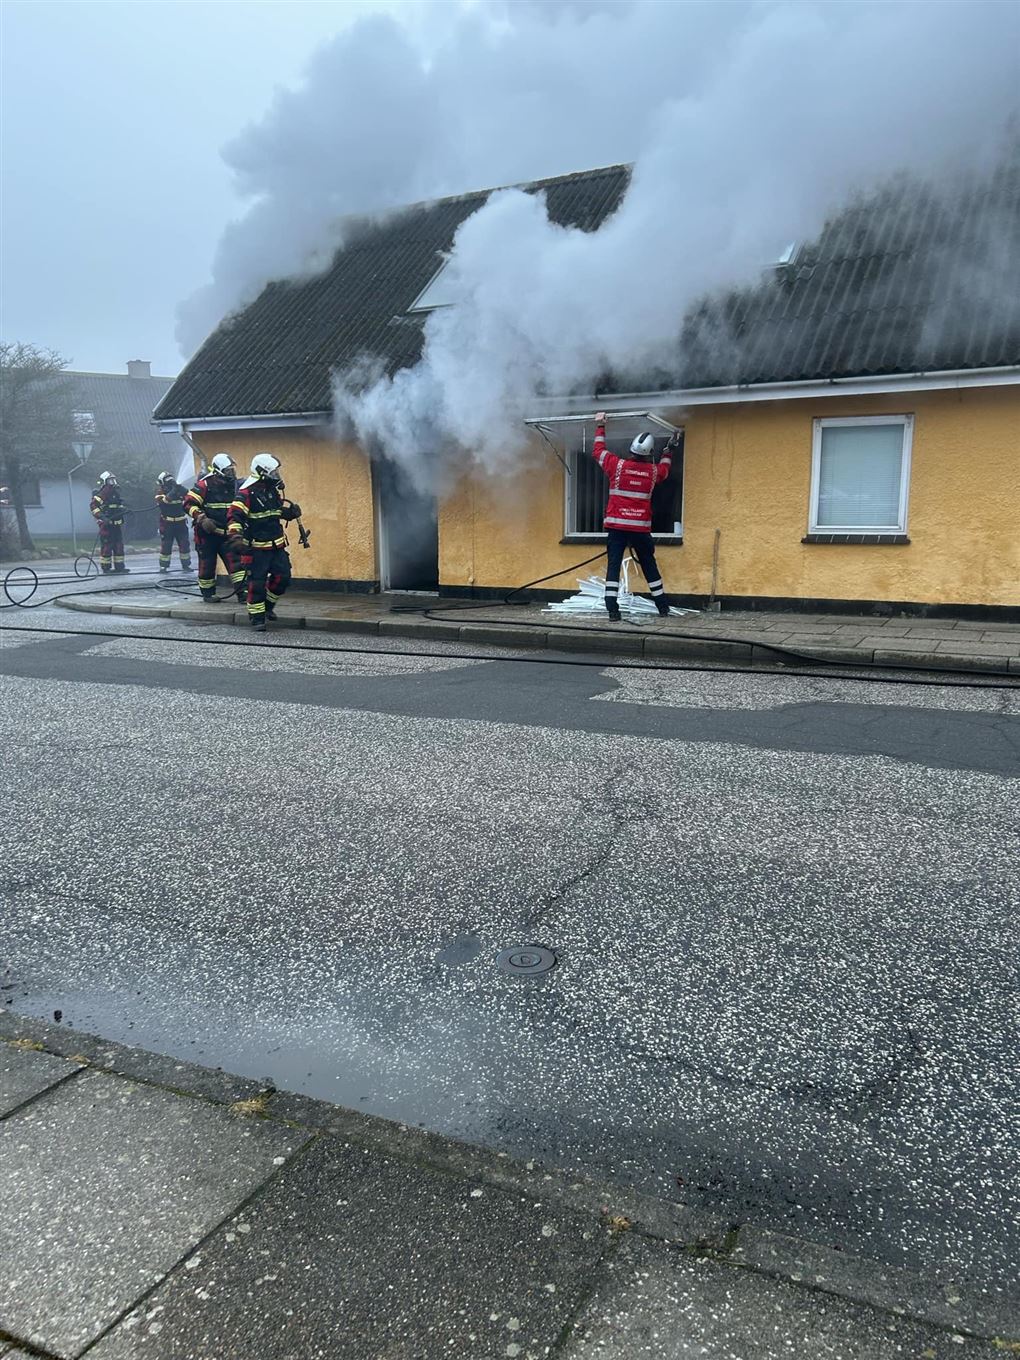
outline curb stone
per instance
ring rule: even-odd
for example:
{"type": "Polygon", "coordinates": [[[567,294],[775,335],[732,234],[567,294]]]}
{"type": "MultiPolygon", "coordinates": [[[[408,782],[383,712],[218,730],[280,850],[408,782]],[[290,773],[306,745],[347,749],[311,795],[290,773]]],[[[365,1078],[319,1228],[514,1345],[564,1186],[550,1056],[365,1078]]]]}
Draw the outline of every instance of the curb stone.
{"type": "Polygon", "coordinates": [[[457,1141],[440,1135],[295,1093],[278,1091],[268,1080],[259,1082],[7,1012],[0,1012],[0,1042],[30,1041],[52,1054],[192,1098],[226,1105],[260,1096],[267,1106],[263,1117],[362,1145],[404,1161],[424,1164],[459,1178],[468,1178],[535,1197],[609,1221],[626,1222],[629,1231],[689,1250],[730,1265],[984,1341],[1020,1337],[1020,1299],[931,1281],[913,1272],[752,1226],[733,1224],[719,1215],[592,1180],[457,1141]]]}
{"type": "MultiPolygon", "coordinates": [[[[784,667],[836,664],[860,668],[898,666],[922,672],[934,670],[971,671],[1010,678],[1020,674],[1020,656],[1007,655],[1000,644],[999,654],[942,652],[927,648],[825,646],[815,643],[803,649],[803,661],[777,654],[763,639],[758,642],[692,637],[634,631],[578,630],[480,622],[461,625],[451,621],[414,618],[345,619],[313,614],[286,614],[277,619],[279,627],[346,634],[443,641],[538,650],[554,650],[726,662],[743,662],[784,667]]],[[[106,604],[71,597],[57,601],[59,607],[77,612],[125,615],[138,618],[166,618],[207,623],[236,623],[233,611],[217,614],[191,607],[106,604]]]]}

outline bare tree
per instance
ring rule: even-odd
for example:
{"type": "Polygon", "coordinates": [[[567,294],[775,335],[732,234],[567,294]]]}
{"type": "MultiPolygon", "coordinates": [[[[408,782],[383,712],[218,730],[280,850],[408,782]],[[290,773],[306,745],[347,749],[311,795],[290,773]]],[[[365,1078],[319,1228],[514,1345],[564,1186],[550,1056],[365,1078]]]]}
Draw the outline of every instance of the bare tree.
{"type": "Polygon", "coordinates": [[[49,471],[67,471],[59,459],[69,451],[69,442],[73,438],[72,407],[72,384],[64,373],[67,361],[54,351],[21,342],[0,342],[0,480],[8,489],[16,520],[21,549],[29,553],[34,550],[25,509],[24,478],[49,471]]]}

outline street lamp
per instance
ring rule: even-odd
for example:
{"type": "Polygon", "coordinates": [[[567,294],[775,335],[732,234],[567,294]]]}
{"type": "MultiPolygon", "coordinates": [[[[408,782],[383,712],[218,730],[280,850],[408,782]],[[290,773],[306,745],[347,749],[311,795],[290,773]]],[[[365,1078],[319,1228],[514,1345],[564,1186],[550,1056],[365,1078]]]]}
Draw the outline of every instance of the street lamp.
{"type": "Polygon", "coordinates": [[[68,473],[69,508],[73,545],[73,549],[76,555],[78,550],[73,504],[73,474],[85,465],[94,447],[93,442],[85,440],[74,440],[72,444],[72,449],[79,461],[68,473]]]}

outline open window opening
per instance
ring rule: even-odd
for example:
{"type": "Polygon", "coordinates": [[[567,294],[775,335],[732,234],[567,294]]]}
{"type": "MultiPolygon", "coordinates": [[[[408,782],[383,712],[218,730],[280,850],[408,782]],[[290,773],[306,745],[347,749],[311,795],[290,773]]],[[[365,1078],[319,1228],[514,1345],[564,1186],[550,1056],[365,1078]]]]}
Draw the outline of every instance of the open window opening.
{"type": "MultiPolygon", "coordinates": [[[[594,415],[573,417],[534,418],[526,422],[541,433],[564,466],[564,539],[570,541],[596,541],[606,538],[603,523],[609,492],[608,480],[591,455],[594,427],[594,415]]],[[[662,417],[648,412],[610,413],[606,429],[608,451],[623,457],[630,457],[630,444],[637,434],[648,430],[655,436],[654,461],[659,461],[671,436],[679,434],[679,446],[673,452],[670,476],[655,488],[652,497],[652,533],[657,542],[683,543],[684,433],[662,417]]]]}
{"type": "MultiPolygon", "coordinates": [[[[591,456],[589,447],[576,446],[569,449],[565,477],[565,537],[596,540],[605,537],[603,521],[609,496],[609,480],[591,456]]],[[[681,436],[680,448],[674,451],[670,475],[654,489],[651,500],[653,537],[665,541],[683,541],[683,449],[681,436]]],[[[623,438],[607,437],[606,446],[610,452],[621,457],[628,457],[633,436],[623,438]]],[[[654,460],[658,464],[668,441],[667,436],[655,439],[654,460]]]]}

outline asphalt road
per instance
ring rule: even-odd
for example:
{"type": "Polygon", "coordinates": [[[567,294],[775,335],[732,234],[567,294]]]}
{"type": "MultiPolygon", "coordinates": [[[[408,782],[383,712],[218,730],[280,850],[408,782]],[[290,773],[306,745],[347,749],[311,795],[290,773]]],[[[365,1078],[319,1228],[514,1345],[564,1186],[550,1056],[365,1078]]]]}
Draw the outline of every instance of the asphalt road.
{"type": "Polygon", "coordinates": [[[416,659],[399,642],[360,652],[341,640],[282,634],[209,648],[187,640],[211,635],[186,625],[47,611],[0,616],[1,884],[5,899],[1,1000],[16,1010],[230,1070],[598,1176],[929,1273],[1020,1292],[1020,1081],[1016,1059],[1020,692],[673,671],[453,659],[436,643],[416,659]],[[495,965],[501,949],[537,943],[557,951],[559,966],[539,979],[509,976],[495,965]],[[114,639],[6,632],[20,622],[128,634],[114,639]]]}

